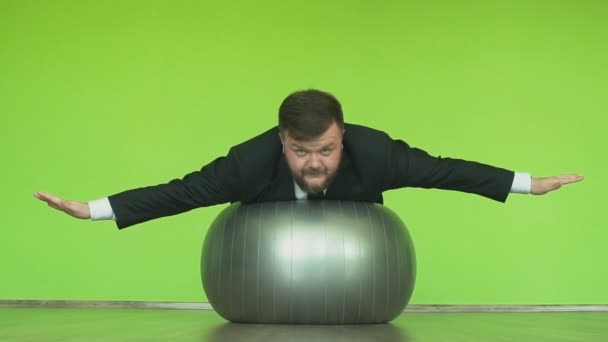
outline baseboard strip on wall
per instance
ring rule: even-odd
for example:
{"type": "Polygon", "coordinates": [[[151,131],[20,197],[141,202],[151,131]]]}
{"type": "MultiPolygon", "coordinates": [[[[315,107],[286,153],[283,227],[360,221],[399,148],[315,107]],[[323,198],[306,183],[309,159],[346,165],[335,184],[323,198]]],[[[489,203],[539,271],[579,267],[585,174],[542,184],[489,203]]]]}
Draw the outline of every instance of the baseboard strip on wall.
{"type": "MultiPolygon", "coordinates": [[[[0,308],[124,308],[147,309],[180,309],[203,310],[213,310],[210,304],[206,302],[167,302],[145,301],[91,301],[69,300],[0,300],[0,308]]],[[[608,304],[582,304],[578,305],[409,305],[403,312],[519,312],[608,312],[608,304]]]]}
{"type": "Polygon", "coordinates": [[[604,304],[581,304],[579,305],[409,305],[403,312],[608,312],[608,305],[604,304]]]}
{"type": "Polygon", "coordinates": [[[0,308],[6,308],[10,307],[15,308],[124,308],[147,309],[184,309],[207,310],[213,310],[210,304],[205,302],[168,302],[146,301],[92,301],[70,300],[0,300],[0,308]]]}

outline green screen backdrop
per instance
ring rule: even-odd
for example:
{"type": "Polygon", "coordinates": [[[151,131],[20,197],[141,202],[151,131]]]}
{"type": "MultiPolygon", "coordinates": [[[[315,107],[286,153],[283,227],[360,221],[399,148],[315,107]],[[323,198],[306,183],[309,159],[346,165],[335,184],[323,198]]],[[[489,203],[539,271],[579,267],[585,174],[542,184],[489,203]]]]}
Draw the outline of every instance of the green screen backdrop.
{"type": "Polygon", "coordinates": [[[474,195],[438,190],[402,189],[386,193],[384,202],[404,219],[414,239],[418,260],[418,276],[412,304],[579,304],[608,302],[606,192],[606,115],[608,108],[608,5],[602,1],[254,1],[0,1],[0,93],[2,181],[2,219],[0,237],[0,299],[172,301],[206,301],[199,279],[199,255],[206,228],[224,206],[200,209],[118,231],[113,222],[80,221],[50,209],[31,195],[37,189],[85,202],[127,189],[166,182],[198,169],[235,145],[275,125],[279,103],[292,91],[313,87],[334,93],[343,104],[346,121],[375,127],[435,155],[473,160],[541,176],[578,172],[588,179],[542,197],[512,194],[505,205],[474,195]]]}

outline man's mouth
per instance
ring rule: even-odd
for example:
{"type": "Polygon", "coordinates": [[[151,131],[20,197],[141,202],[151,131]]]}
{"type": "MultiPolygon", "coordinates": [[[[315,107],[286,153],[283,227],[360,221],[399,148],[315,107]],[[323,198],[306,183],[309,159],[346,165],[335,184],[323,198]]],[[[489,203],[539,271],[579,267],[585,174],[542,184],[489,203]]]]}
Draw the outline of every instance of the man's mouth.
{"type": "Polygon", "coordinates": [[[305,176],[310,177],[317,178],[326,176],[325,175],[325,173],[321,172],[316,172],[314,173],[305,173],[305,176]]]}

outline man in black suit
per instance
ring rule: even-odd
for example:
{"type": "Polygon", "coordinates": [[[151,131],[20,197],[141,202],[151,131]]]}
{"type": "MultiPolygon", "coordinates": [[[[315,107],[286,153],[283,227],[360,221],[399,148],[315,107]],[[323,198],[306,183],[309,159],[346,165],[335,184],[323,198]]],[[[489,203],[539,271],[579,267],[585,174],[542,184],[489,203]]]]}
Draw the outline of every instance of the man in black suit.
{"type": "Polygon", "coordinates": [[[575,175],[536,178],[529,175],[470,161],[448,158],[434,157],[419,149],[410,147],[404,141],[391,139],[386,133],[362,126],[344,123],[341,106],[337,99],[329,93],[312,89],[294,92],[284,100],[279,109],[279,125],[245,142],[231,148],[227,155],[216,159],[197,171],[164,184],[129,190],[89,203],[66,200],[44,192],[35,192],[35,196],[52,207],[77,218],[98,220],[103,219],[115,219],[118,227],[122,228],[157,218],[181,213],[196,208],[237,201],[250,202],[316,199],[363,201],[382,203],[382,191],[405,187],[437,188],[472,193],[503,202],[510,192],[529,193],[540,195],[559,188],[565,184],[580,181],[583,177],[575,175]]]}

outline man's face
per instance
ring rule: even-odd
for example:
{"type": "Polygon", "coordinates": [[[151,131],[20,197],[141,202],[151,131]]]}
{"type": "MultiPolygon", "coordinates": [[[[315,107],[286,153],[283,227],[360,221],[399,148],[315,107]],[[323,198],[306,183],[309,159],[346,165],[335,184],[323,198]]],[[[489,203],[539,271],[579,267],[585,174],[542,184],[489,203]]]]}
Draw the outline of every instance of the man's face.
{"type": "Polygon", "coordinates": [[[291,137],[288,132],[282,131],[281,136],[285,156],[294,179],[300,188],[306,192],[315,194],[321,192],[327,188],[336,175],[341,160],[343,131],[335,122],[321,136],[308,140],[297,140],[291,137]]]}

